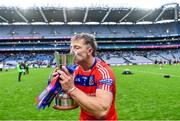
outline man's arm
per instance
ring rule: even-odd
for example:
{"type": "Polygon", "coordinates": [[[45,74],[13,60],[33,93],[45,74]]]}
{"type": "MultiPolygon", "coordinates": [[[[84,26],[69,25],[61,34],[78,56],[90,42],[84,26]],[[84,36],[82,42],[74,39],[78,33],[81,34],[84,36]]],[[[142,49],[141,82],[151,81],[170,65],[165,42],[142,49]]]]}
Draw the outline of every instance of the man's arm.
{"type": "Polygon", "coordinates": [[[77,88],[71,92],[70,95],[79,105],[80,106],[86,111],[90,113],[96,117],[96,118],[101,119],[105,118],[105,117],[109,111],[109,110],[111,106],[113,97],[112,93],[104,90],[98,89],[96,91],[96,96],[90,96],[86,94],[77,88]]]}
{"type": "MultiPolygon", "coordinates": [[[[70,96],[74,99],[79,106],[80,106],[86,111],[90,113],[96,117],[96,118],[101,119],[105,118],[105,117],[108,113],[112,103],[113,97],[113,96],[112,92],[106,91],[107,90],[97,89],[96,92],[95,96],[90,96],[85,93],[79,89],[77,87],[76,89],[70,92],[70,96]]],[[[58,70],[57,71],[60,75],[61,80],[60,81],[62,87],[64,91],[68,91],[74,88],[75,87],[74,83],[73,79],[74,81],[73,75],[71,75],[68,71],[66,67],[62,67],[64,71],[58,70]]]]}

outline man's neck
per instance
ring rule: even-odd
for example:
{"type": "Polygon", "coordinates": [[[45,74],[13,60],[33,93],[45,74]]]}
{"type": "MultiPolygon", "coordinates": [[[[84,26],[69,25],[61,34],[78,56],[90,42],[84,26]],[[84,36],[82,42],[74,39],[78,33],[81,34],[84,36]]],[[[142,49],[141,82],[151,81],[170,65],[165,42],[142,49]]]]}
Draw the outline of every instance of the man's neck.
{"type": "Polygon", "coordinates": [[[90,70],[95,62],[95,57],[91,57],[93,58],[89,58],[86,62],[81,65],[81,67],[82,67],[84,71],[86,71],[90,70]]]}

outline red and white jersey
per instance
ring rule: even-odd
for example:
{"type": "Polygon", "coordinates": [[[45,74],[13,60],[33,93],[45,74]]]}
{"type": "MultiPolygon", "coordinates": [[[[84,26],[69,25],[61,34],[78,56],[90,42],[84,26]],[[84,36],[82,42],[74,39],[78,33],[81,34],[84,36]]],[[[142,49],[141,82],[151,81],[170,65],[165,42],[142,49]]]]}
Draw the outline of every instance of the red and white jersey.
{"type": "MultiPolygon", "coordinates": [[[[117,120],[117,113],[115,107],[115,96],[116,92],[115,77],[110,67],[103,61],[97,58],[96,59],[96,60],[91,69],[92,70],[87,71],[83,71],[83,69],[79,66],[78,66],[76,71],[74,72],[75,76],[74,81],[77,88],[78,88],[87,94],[91,96],[95,96],[96,94],[96,90],[99,89],[105,90],[111,92],[113,95],[113,99],[111,107],[108,114],[107,115],[105,119],[106,120],[117,120]]],[[[81,108],[80,120],[96,120],[96,118],[91,114],[87,112],[81,108]]]]}

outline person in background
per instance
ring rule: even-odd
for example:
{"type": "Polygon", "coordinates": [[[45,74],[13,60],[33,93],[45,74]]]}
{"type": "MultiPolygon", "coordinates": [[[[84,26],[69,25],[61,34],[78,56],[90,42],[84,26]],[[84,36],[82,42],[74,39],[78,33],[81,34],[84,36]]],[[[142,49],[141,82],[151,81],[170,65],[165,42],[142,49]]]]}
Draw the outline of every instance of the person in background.
{"type": "Polygon", "coordinates": [[[56,70],[58,71],[54,74],[58,76],[59,76],[61,85],[64,91],[66,91],[75,101],[80,107],[81,110],[80,115],[80,120],[118,120],[117,114],[115,106],[116,88],[116,84],[115,77],[112,70],[109,65],[100,59],[96,57],[97,44],[94,36],[90,34],[84,33],[80,34],[77,34],[71,38],[70,50],[73,55],[74,53],[74,63],[78,65],[73,75],[69,73],[66,67],[64,66],[63,65],[62,70],[56,70]]]}
{"type": "Polygon", "coordinates": [[[3,71],[3,62],[0,62],[0,71],[3,71]]]}
{"type": "Polygon", "coordinates": [[[19,62],[17,65],[18,76],[18,80],[20,83],[21,79],[21,78],[23,71],[21,63],[19,62]]]}
{"type": "Polygon", "coordinates": [[[29,66],[28,62],[25,61],[25,73],[28,74],[29,74],[29,66]]]}

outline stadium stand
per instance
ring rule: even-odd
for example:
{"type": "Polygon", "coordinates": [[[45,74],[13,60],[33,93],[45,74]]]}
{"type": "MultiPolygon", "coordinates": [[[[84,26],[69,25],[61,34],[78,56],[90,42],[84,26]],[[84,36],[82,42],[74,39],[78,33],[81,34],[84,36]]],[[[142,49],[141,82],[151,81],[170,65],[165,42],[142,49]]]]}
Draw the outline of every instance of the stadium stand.
{"type": "Polygon", "coordinates": [[[0,26],[0,31],[2,31],[0,34],[1,39],[10,37],[31,37],[33,36],[43,38],[49,38],[53,37],[62,38],[69,38],[73,35],[77,33],[80,33],[85,32],[95,34],[97,38],[132,38],[143,37],[141,38],[150,37],[159,37],[178,36],[179,34],[179,29],[180,23],[178,22],[173,22],[171,23],[158,24],[154,25],[155,24],[149,25],[15,25],[11,26],[3,25],[0,26]]]}
{"type": "Polygon", "coordinates": [[[110,64],[113,65],[140,64],[152,64],[159,60],[167,63],[170,61],[174,61],[179,62],[180,58],[180,24],[179,19],[180,15],[179,8],[179,4],[174,4],[176,6],[168,9],[161,7],[156,10],[152,11],[149,16],[149,11],[141,9],[133,9],[129,15],[130,8],[125,9],[119,8],[89,8],[87,14],[87,8],[75,8],[75,10],[67,9],[63,15],[63,9],[51,8],[44,8],[41,11],[36,8],[29,8],[28,12],[25,15],[24,11],[18,8],[19,13],[13,8],[4,7],[0,10],[0,14],[4,19],[0,20],[1,23],[0,28],[0,62],[6,63],[6,65],[11,65],[13,68],[19,61],[27,61],[34,67],[53,65],[53,52],[58,51],[62,53],[69,53],[69,48],[70,38],[75,34],[85,32],[94,34],[97,40],[99,46],[98,48],[99,56],[110,64]],[[151,21],[151,24],[138,24],[138,22],[142,22],[144,21],[151,21]],[[14,24],[18,22],[25,22],[21,19],[23,18],[27,24],[14,24]],[[171,22],[158,22],[162,20],[171,20],[171,22]],[[71,22],[79,22],[82,24],[68,24],[71,22]],[[60,22],[64,24],[52,24],[52,22],[60,22]],[[41,22],[44,24],[33,24],[33,22],[41,22]],[[88,24],[88,22],[95,22],[99,24],[88,24]],[[116,23],[114,24],[106,24],[109,22],[116,23]],[[78,16],[73,16],[75,12],[78,16]],[[132,24],[122,24],[128,22],[132,24]],[[44,17],[47,18],[46,23],[45,21],[44,17]],[[3,14],[5,10],[7,14],[3,14]],[[22,16],[18,16],[20,12],[22,16]],[[42,18],[42,11],[44,15],[42,18]],[[169,14],[173,12],[175,14],[169,14]],[[8,21],[8,23],[3,23],[8,21]]]}

